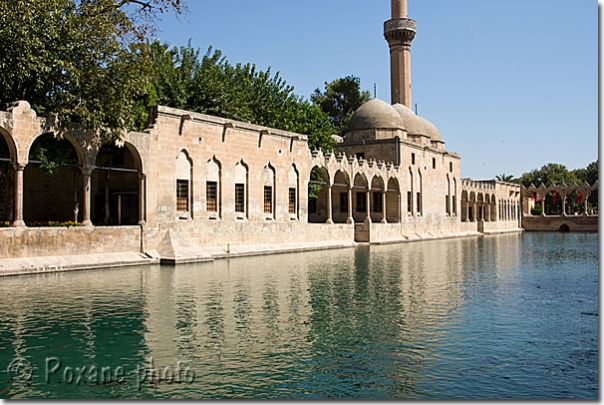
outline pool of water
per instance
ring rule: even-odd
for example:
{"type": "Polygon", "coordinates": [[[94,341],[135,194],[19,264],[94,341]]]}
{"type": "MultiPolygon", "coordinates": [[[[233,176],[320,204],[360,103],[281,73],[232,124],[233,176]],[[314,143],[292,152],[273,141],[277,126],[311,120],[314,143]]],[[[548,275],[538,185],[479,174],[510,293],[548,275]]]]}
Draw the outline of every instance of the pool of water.
{"type": "Polygon", "coordinates": [[[173,267],[158,266],[0,278],[0,396],[4,398],[347,398],[372,399],[437,398],[488,399],[497,398],[598,398],[598,234],[525,234],[436,241],[241,258],[173,267]]]}

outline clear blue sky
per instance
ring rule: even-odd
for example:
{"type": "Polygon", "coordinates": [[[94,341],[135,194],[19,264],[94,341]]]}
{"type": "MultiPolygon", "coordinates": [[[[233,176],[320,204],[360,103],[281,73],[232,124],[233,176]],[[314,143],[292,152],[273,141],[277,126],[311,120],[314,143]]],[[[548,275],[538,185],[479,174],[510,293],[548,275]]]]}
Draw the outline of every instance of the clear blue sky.
{"type": "MultiPolygon", "coordinates": [[[[412,70],[413,102],[418,104],[418,114],[436,125],[446,143],[446,149],[461,154],[462,176],[488,180],[501,173],[519,175],[550,162],[563,164],[570,169],[583,167],[598,158],[598,3],[590,0],[409,0],[409,17],[417,21],[417,34],[412,46],[412,70]]],[[[204,52],[209,45],[221,50],[231,63],[254,63],[263,70],[270,66],[295,88],[296,93],[308,98],[315,88],[324,86],[324,82],[352,74],[361,78],[362,88],[373,92],[374,82],[377,87],[377,97],[389,102],[389,50],[383,35],[383,22],[390,18],[390,0],[256,0],[186,0],[190,12],[179,20],[166,15],[159,25],[158,39],[173,45],[185,45],[189,39],[204,52]]]]}

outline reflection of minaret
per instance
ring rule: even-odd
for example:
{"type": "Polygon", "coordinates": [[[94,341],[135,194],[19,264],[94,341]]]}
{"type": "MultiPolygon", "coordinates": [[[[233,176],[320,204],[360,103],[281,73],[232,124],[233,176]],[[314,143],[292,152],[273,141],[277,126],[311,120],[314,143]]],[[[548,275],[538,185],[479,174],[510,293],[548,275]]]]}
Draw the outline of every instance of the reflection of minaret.
{"type": "Polygon", "coordinates": [[[384,35],[390,47],[391,63],[391,104],[401,103],[410,109],[412,104],[411,97],[411,72],[410,51],[411,43],[415,36],[416,32],[416,21],[407,18],[407,0],[391,0],[392,18],[384,23],[384,35]]]}

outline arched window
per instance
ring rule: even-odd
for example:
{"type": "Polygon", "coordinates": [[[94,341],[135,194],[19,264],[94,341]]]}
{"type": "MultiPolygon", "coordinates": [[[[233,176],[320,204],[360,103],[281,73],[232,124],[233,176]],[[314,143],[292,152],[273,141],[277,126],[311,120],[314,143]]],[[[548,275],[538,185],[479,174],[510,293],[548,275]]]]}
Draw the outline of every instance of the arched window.
{"type": "Polygon", "coordinates": [[[176,212],[180,220],[181,219],[193,218],[192,211],[192,164],[186,152],[183,149],[179,154],[176,160],[175,168],[176,180],[176,212]]]}
{"type": "Polygon", "coordinates": [[[215,157],[207,161],[206,166],[206,210],[209,214],[211,219],[220,218],[221,214],[221,166],[219,161],[215,157]]]}
{"type": "Polygon", "coordinates": [[[275,171],[270,163],[264,167],[263,174],[264,186],[263,209],[266,219],[274,220],[276,217],[275,213],[276,209],[275,204],[276,199],[275,180],[275,171]]]}
{"type": "Polygon", "coordinates": [[[248,211],[247,207],[248,205],[248,167],[242,160],[236,164],[235,169],[235,214],[237,219],[246,219],[248,211]]]}

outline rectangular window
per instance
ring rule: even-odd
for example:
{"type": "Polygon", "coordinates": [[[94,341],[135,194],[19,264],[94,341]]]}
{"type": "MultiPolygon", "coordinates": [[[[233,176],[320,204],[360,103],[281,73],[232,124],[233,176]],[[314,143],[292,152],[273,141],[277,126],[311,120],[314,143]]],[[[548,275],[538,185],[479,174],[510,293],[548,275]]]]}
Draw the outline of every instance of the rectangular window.
{"type": "Polygon", "coordinates": [[[289,188],[289,214],[295,214],[296,212],[296,188],[289,188]]]}
{"type": "Polygon", "coordinates": [[[340,213],[348,213],[348,193],[340,193],[340,213]]]}
{"type": "Polygon", "coordinates": [[[317,214],[317,199],[315,198],[311,198],[313,199],[309,199],[308,204],[309,213],[312,214],[317,214]]]}
{"type": "Polygon", "coordinates": [[[265,186],[264,189],[264,213],[269,214],[273,213],[272,212],[272,187],[270,186],[265,186]]]}
{"type": "Polygon", "coordinates": [[[449,197],[447,194],[445,197],[445,205],[446,213],[449,214],[450,214],[449,197]]]}
{"type": "Polygon", "coordinates": [[[413,152],[411,155],[411,164],[414,165],[415,165],[415,155],[413,152]]]}
{"type": "Polygon", "coordinates": [[[189,180],[177,180],[177,186],[176,195],[177,199],[176,206],[178,212],[189,212],[189,180]]]}
{"type": "Polygon", "coordinates": [[[412,193],[413,192],[409,191],[407,193],[407,210],[408,212],[412,212],[412,193]]]}
{"type": "Polygon", "coordinates": [[[416,205],[418,214],[419,213],[421,213],[421,193],[419,192],[417,192],[417,198],[416,205]]]}
{"type": "Polygon", "coordinates": [[[376,212],[381,213],[382,211],[382,196],[380,192],[374,192],[373,195],[373,211],[376,212]]]}
{"type": "Polygon", "coordinates": [[[217,182],[206,182],[206,199],[207,211],[210,212],[217,212],[217,182]]]}
{"type": "Polygon", "coordinates": [[[356,195],[357,204],[356,205],[356,212],[359,213],[365,213],[367,208],[366,205],[366,196],[365,192],[357,192],[356,195]]]}
{"type": "Polygon", "coordinates": [[[244,213],[245,211],[245,185],[243,184],[235,184],[235,212],[240,213],[244,213]]]}
{"type": "Polygon", "coordinates": [[[450,172],[453,172],[453,163],[451,162],[449,162],[449,168],[450,172]]]}
{"type": "Polygon", "coordinates": [[[436,158],[433,158],[432,161],[432,165],[433,169],[436,169],[436,158]]]}

